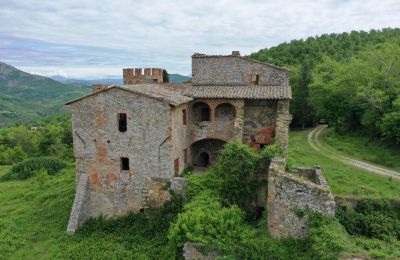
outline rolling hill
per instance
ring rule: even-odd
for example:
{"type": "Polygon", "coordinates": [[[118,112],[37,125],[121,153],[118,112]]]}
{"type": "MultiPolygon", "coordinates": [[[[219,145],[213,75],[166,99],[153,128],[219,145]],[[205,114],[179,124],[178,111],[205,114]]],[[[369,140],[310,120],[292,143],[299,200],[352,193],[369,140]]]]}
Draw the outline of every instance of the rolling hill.
{"type": "MultiPolygon", "coordinates": [[[[59,75],[54,75],[56,76],[51,76],[51,79],[58,81],[65,84],[76,84],[88,86],[99,83],[109,85],[118,85],[122,84],[122,78],[120,77],[112,77],[96,79],[81,79],[64,77],[59,75]]],[[[180,83],[185,82],[192,79],[190,78],[192,77],[185,76],[178,74],[169,74],[169,79],[170,83],[180,83]]]]}
{"type": "Polygon", "coordinates": [[[2,127],[16,123],[35,119],[38,117],[48,115],[65,111],[64,103],[67,101],[83,95],[89,93],[90,89],[77,85],[67,85],[45,77],[31,74],[24,72],[4,63],[0,62],[0,127],[2,127]]]}

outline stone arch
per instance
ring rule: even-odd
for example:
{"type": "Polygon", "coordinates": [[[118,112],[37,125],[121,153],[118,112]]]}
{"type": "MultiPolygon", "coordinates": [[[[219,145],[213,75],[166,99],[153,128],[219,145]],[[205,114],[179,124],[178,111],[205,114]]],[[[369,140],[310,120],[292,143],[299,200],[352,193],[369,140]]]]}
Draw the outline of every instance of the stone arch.
{"type": "Polygon", "coordinates": [[[219,150],[223,148],[223,147],[226,142],[219,139],[202,139],[192,144],[191,146],[192,162],[194,167],[206,167],[213,164],[216,160],[218,155],[219,150]]]}
{"type": "Polygon", "coordinates": [[[236,110],[234,106],[232,104],[228,103],[222,103],[218,105],[215,110],[215,119],[218,121],[230,121],[234,119],[236,115],[236,110]]]}
{"type": "Polygon", "coordinates": [[[197,102],[192,105],[192,121],[193,123],[205,121],[210,121],[211,117],[211,111],[210,107],[207,103],[203,102],[197,102]]]}

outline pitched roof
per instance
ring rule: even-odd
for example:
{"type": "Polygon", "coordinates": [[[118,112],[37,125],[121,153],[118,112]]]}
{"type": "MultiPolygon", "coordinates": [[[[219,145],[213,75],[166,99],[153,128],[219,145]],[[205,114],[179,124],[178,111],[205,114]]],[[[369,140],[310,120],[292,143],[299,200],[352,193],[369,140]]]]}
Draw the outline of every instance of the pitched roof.
{"type": "Polygon", "coordinates": [[[194,86],[190,88],[187,88],[182,91],[182,94],[195,98],[221,98],[244,99],[291,99],[292,95],[290,86],[265,86],[255,85],[253,86],[194,86]]]}
{"type": "Polygon", "coordinates": [[[68,102],[66,105],[68,105],[98,94],[104,92],[108,91],[112,89],[116,89],[124,91],[130,93],[142,95],[162,101],[166,102],[173,106],[178,106],[182,104],[187,103],[193,100],[192,98],[184,95],[179,91],[175,90],[167,85],[166,86],[157,84],[152,84],[147,84],[124,85],[120,86],[111,86],[103,90],[96,92],[90,94],[74,100],[68,102]]]}
{"type": "Polygon", "coordinates": [[[292,72],[289,68],[283,67],[278,66],[273,64],[268,63],[259,61],[257,60],[251,59],[246,56],[227,55],[210,55],[198,53],[194,53],[192,56],[192,58],[212,58],[229,57],[238,58],[246,60],[252,62],[257,63],[268,66],[278,69],[283,70],[290,72],[292,72]]]}

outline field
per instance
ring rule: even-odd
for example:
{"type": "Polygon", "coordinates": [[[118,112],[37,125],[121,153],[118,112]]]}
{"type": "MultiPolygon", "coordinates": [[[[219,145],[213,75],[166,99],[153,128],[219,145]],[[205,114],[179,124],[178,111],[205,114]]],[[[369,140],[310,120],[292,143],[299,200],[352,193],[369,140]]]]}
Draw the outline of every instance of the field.
{"type": "Polygon", "coordinates": [[[388,198],[399,198],[400,190],[400,181],[392,179],[388,177],[382,177],[340,162],[327,157],[314,150],[307,142],[307,136],[310,130],[295,130],[290,132],[289,145],[289,158],[293,166],[307,166],[320,165],[323,172],[329,183],[331,190],[334,195],[350,195],[367,197],[388,198]]]}
{"type": "Polygon", "coordinates": [[[365,137],[353,135],[340,135],[335,132],[334,129],[330,128],[323,132],[321,138],[322,142],[334,148],[338,151],[351,156],[351,157],[368,162],[381,165],[394,170],[400,172],[400,147],[394,148],[389,148],[380,143],[372,141],[365,137]]]}
{"type": "MultiPolygon", "coordinates": [[[[167,238],[169,223],[175,219],[176,212],[180,209],[178,205],[171,205],[166,216],[165,212],[153,212],[154,217],[149,218],[145,214],[133,215],[114,221],[100,220],[92,221],[84,226],[79,232],[72,237],[64,235],[73,201],[75,188],[75,173],[72,165],[55,176],[50,176],[44,173],[40,173],[36,176],[27,180],[0,182],[0,200],[1,204],[0,217],[0,259],[164,259],[168,251],[168,242],[167,238]]],[[[320,164],[328,180],[335,195],[346,195],[369,196],[385,198],[395,198],[400,194],[400,182],[383,177],[374,175],[331,160],[322,156],[308,146],[306,139],[308,131],[292,131],[290,135],[290,144],[289,155],[294,165],[301,165],[306,166],[320,164]]],[[[357,237],[353,237],[352,248],[351,252],[355,254],[363,254],[367,252],[377,257],[391,255],[396,257],[400,256],[399,243],[395,241],[387,242],[357,237]]],[[[7,171],[8,166],[0,166],[0,176],[7,171]]]]}

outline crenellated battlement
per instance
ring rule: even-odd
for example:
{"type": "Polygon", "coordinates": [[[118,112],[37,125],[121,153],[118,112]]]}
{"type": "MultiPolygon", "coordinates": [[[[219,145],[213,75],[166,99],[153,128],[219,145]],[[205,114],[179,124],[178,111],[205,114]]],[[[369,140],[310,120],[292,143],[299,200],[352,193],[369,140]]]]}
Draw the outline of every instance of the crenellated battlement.
{"type": "Polygon", "coordinates": [[[163,69],[159,68],[126,68],[124,69],[123,70],[123,76],[124,84],[130,84],[149,83],[156,83],[160,84],[163,83],[163,69]]]}

